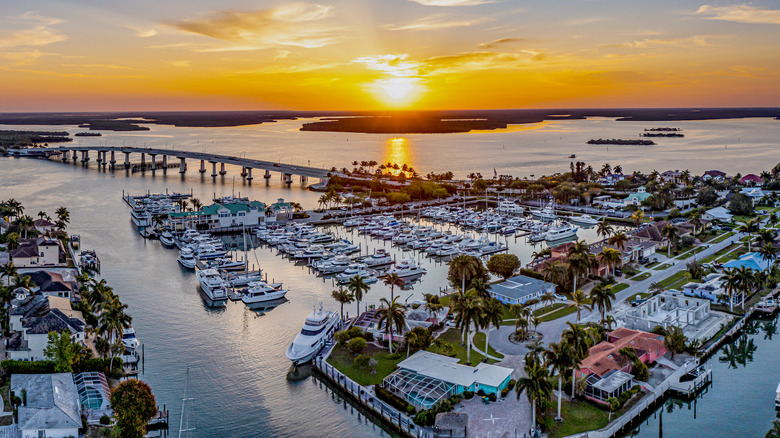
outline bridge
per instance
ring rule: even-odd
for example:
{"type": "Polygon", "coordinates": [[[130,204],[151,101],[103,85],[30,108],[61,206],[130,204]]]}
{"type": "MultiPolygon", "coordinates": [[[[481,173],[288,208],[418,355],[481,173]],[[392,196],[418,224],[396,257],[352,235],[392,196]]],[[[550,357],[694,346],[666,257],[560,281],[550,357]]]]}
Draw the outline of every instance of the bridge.
{"type": "Polygon", "coordinates": [[[66,163],[70,157],[74,163],[80,158],[81,164],[88,165],[90,160],[90,152],[96,153],[98,167],[109,168],[109,170],[139,168],[143,170],[165,170],[172,167],[178,167],[181,174],[187,173],[187,160],[200,160],[199,172],[204,175],[207,171],[207,163],[211,163],[211,175],[214,179],[219,175],[224,176],[227,172],[224,165],[228,164],[242,167],[241,176],[250,181],[253,179],[252,170],[257,169],[264,170],[266,179],[271,178],[271,172],[280,172],[285,183],[291,184],[293,175],[299,175],[304,182],[308,177],[317,178],[323,180],[331,176],[331,171],[320,168],[252,159],[235,156],[165,149],[129,147],[87,146],[63,146],[31,149],[25,151],[34,151],[36,156],[48,157],[61,154],[61,160],[66,163]],[[131,154],[140,154],[140,167],[131,163],[130,158],[131,154]],[[120,164],[116,159],[117,153],[124,154],[124,160],[120,164]],[[181,160],[169,166],[168,158],[181,160]],[[221,164],[218,172],[216,164],[221,164]],[[157,160],[158,156],[162,157],[161,161],[157,160]]]}

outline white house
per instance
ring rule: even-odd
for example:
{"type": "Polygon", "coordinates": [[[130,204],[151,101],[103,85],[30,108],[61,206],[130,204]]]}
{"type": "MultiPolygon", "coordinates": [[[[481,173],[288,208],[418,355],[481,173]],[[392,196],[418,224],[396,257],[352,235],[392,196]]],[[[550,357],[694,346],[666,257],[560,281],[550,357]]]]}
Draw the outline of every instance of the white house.
{"type": "Polygon", "coordinates": [[[711,221],[716,220],[723,222],[732,222],[733,216],[729,211],[729,210],[721,206],[706,210],[702,217],[705,220],[711,221]]]}
{"type": "Polygon", "coordinates": [[[194,228],[198,227],[207,229],[224,228],[238,226],[255,226],[264,221],[265,217],[266,207],[264,203],[256,201],[250,201],[247,199],[233,199],[229,203],[216,203],[202,208],[198,211],[188,212],[181,212],[171,213],[169,216],[174,229],[194,228]]]}
{"type": "Polygon", "coordinates": [[[547,293],[554,294],[557,285],[523,275],[518,275],[509,278],[505,281],[491,285],[488,291],[490,295],[505,304],[522,304],[534,299],[538,300],[547,293]]]}
{"type": "Polygon", "coordinates": [[[44,350],[48,342],[48,333],[53,332],[61,333],[66,329],[70,331],[72,338],[78,342],[83,342],[85,338],[85,324],[81,312],[70,309],[70,301],[66,298],[51,296],[35,295],[24,300],[22,304],[12,307],[9,312],[10,329],[14,332],[7,342],[6,351],[6,358],[16,360],[41,360],[45,359],[44,350]]]}
{"type": "Polygon", "coordinates": [[[68,373],[57,374],[12,374],[10,388],[15,396],[22,398],[23,404],[18,407],[18,426],[21,438],[56,438],[79,437],[78,429],[82,426],[81,417],[80,400],[72,374],[68,373]]]}
{"type": "Polygon", "coordinates": [[[32,239],[24,239],[19,241],[19,246],[10,252],[10,257],[15,266],[19,268],[29,267],[58,266],[65,266],[62,248],[59,241],[43,237],[32,239]]]}
{"type": "Polygon", "coordinates": [[[751,199],[754,206],[758,202],[765,197],[765,194],[761,188],[755,187],[745,187],[741,189],[741,193],[747,196],[751,199]]]}

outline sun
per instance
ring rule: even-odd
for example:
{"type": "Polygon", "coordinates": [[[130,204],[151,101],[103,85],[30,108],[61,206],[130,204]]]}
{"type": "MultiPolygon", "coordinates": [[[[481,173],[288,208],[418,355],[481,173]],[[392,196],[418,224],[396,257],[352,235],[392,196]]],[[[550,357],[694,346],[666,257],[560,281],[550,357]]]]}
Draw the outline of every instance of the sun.
{"type": "Polygon", "coordinates": [[[395,78],[378,79],[368,85],[369,91],[379,100],[388,107],[398,108],[407,107],[420,99],[427,89],[420,78],[410,77],[393,77],[395,78]]]}

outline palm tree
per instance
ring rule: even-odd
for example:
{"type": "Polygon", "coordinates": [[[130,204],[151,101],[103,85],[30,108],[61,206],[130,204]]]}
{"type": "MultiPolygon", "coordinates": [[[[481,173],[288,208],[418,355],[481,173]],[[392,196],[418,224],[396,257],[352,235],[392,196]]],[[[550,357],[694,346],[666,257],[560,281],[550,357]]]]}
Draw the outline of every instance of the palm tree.
{"type": "Polygon", "coordinates": [[[349,291],[342,288],[337,289],[332,291],[332,296],[336,301],[340,303],[341,313],[341,321],[344,321],[344,316],[343,309],[344,305],[352,302],[354,298],[352,294],[349,291]]]}
{"type": "Polygon", "coordinates": [[[766,433],[765,438],[780,438],[780,420],[776,419],[772,421],[772,426],[770,430],[766,433]]]}
{"type": "Polygon", "coordinates": [[[56,215],[59,221],[61,221],[66,224],[70,223],[69,222],[69,212],[67,208],[63,206],[60,206],[55,212],[56,215]]]}
{"type": "Polygon", "coordinates": [[[435,313],[441,310],[443,306],[440,301],[438,296],[430,293],[425,293],[425,306],[430,312],[435,313]]]}
{"type": "Polygon", "coordinates": [[[780,220],[776,214],[774,213],[770,213],[767,219],[768,223],[772,226],[773,230],[777,225],[780,220]]]}
{"type": "Polygon", "coordinates": [[[748,252],[752,252],[752,234],[758,231],[759,229],[758,219],[756,218],[755,218],[749,220],[737,229],[738,231],[748,233],[748,252]]]}
{"type": "Polygon", "coordinates": [[[540,298],[542,302],[546,302],[548,306],[552,306],[556,300],[555,294],[548,292],[544,294],[540,297],[540,298]]]}
{"type": "Polygon", "coordinates": [[[615,268],[621,264],[622,260],[622,253],[616,249],[607,247],[605,247],[597,256],[598,261],[603,265],[607,266],[609,273],[615,268]]]}
{"type": "MultiPolygon", "coordinates": [[[[115,295],[101,306],[101,312],[99,318],[99,332],[105,334],[108,339],[115,339],[115,342],[121,345],[121,337],[123,329],[131,327],[132,319],[126,312],[127,305],[122,304],[115,295]]],[[[114,352],[112,349],[111,356],[111,360],[110,369],[112,369],[114,356],[114,352]]]]}
{"type": "Polygon", "coordinates": [[[482,316],[481,321],[485,330],[485,363],[487,359],[489,344],[488,338],[491,323],[497,330],[500,327],[504,310],[504,306],[498,299],[490,297],[492,298],[483,298],[482,309],[482,316]]]}
{"type": "Polygon", "coordinates": [[[739,280],[741,295],[741,306],[744,311],[745,305],[745,297],[746,293],[751,291],[755,286],[756,282],[756,278],[751,269],[745,266],[741,266],[736,269],[736,274],[739,280]]]}
{"type": "Polygon", "coordinates": [[[617,232],[612,235],[608,240],[608,244],[615,246],[618,250],[622,250],[625,248],[625,244],[629,239],[627,235],[623,232],[617,232]]]}
{"type": "Polygon", "coordinates": [[[571,348],[573,352],[572,379],[572,399],[574,399],[575,393],[575,384],[576,382],[575,373],[583,359],[588,355],[589,349],[589,335],[582,325],[572,323],[567,321],[568,328],[562,332],[562,338],[571,348]]]}
{"type": "Polygon", "coordinates": [[[552,368],[553,374],[558,373],[558,403],[557,420],[561,420],[562,388],[562,381],[564,373],[574,366],[574,350],[563,340],[557,343],[550,343],[547,349],[544,353],[545,361],[547,366],[552,368]]]}
{"type": "Polygon", "coordinates": [[[450,260],[449,265],[449,270],[453,275],[455,277],[461,277],[462,283],[460,293],[464,294],[466,290],[466,278],[475,276],[477,272],[479,260],[474,257],[466,255],[459,255],[450,260]]]}
{"type": "Polygon", "coordinates": [[[733,312],[733,298],[736,293],[740,290],[741,286],[741,280],[738,274],[735,269],[727,269],[723,272],[727,275],[723,284],[727,297],[728,295],[730,312],[733,312]]]}
{"type": "Polygon", "coordinates": [[[644,218],[644,212],[641,210],[636,210],[630,217],[634,222],[635,226],[639,226],[642,222],[644,218]]]}
{"type": "Polygon", "coordinates": [[[678,229],[675,225],[670,222],[668,222],[662,231],[662,235],[667,238],[668,242],[667,248],[668,250],[668,258],[671,254],[671,247],[673,243],[675,243],[679,235],[678,229]]]}
{"type": "Polygon", "coordinates": [[[199,211],[203,205],[199,198],[192,198],[191,201],[193,208],[195,211],[199,211]]]}
{"type": "Polygon", "coordinates": [[[394,298],[394,287],[397,286],[401,288],[405,285],[404,279],[400,277],[395,273],[391,273],[386,276],[383,281],[385,285],[390,286],[391,290],[391,302],[394,298]]]}
{"type": "Polygon", "coordinates": [[[758,252],[762,255],[764,259],[769,261],[766,270],[768,271],[771,266],[774,265],[774,261],[777,254],[777,250],[772,243],[766,243],[760,248],[758,252]]]}
{"type": "Polygon", "coordinates": [[[20,217],[15,221],[16,225],[20,232],[22,232],[25,239],[28,237],[28,233],[34,226],[34,221],[32,217],[27,215],[20,217]]]}
{"type": "Polygon", "coordinates": [[[551,248],[547,247],[546,248],[536,251],[532,253],[532,260],[535,261],[541,258],[543,258],[551,255],[551,248]]]}
{"type": "Polygon", "coordinates": [[[588,244],[583,240],[579,240],[567,249],[567,261],[569,265],[569,269],[573,277],[573,285],[572,290],[577,290],[577,281],[579,276],[588,272],[592,266],[588,244]]]}
{"type": "Polygon", "coordinates": [[[475,291],[471,290],[465,294],[463,298],[459,299],[455,302],[453,310],[455,314],[455,319],[456,325],[461,331],[465,340],[467,351],[467,364],[470,365],[470,334],[472,325],[478,325],[481,318],[481,309],[479,301],[475,291]]]}
{"type": "Polygon", "coordinates": [[[613,227],[608,223],[606,219],[602,219],[598,224],[596,228],[597,234],[598,235],[605,239],[609,237],[614,231],[613,227]]]}
{"type": "Polygon", "coordinates": [[[695,237],[697,233],[697,228],[702,225],[702,214],[701,210],[694,210],[690,215],[690,221],[694,226],[693,232],[694,236],[695,237]]]}
{"type": "Polygon", "coordinates": [[[0,280],[5,277],[10,278],[16,277],[19,274],[16,267],[11,260],[9,262],[1,266],[0,267],[0,280]]]}
{"type": "Polygon", "coordinates": [[[536,402],[548,399],[552,391],[552,386],[549,381],[550,373],[548,369],[540,364],[538,360],[532,360],[526,363],[524,370],[526,375],[518,379],[515,388],[518,400],[522,392],[526,392],[527,399],[532,403],[532,430],[536,430],[536,402]]]}
{"type": "Polygon", "coordinates": [[[405,306],[397,301],[397,297],[392,298],[389,302],[384,296],[380,300],[380,308],[377,310],[376,315],[378,319],[378,326],[382,326],[383,322],[385,325],[385,332],[389,334],[389,350],[392,354],[392,345],[394,334],[394,325],[398,332],[402,332],[405,324],[405,306]]]}
{"type": "Polygon", "coordinates": [[[357,303],[357,311],[356,316],[360,316],[360,302],[363,298],[364,294],[370,290],[370,286],[363,281],[363,277],[356,275],[350,279],[347,288],[353,294],[354,298],[357,303]]]}
{"type": "Polygon", "coordinates": [[[591,290],[589,297],[594,306],[596,306],[601,314],[601,319],[604,321],[606,313],[612,309],[612,301],[615,300],[615,294],[613,291],[611,286],[599,283],[591,290]]]}
{"type": "Polygon", "coordinates": [[[577,322],[580,322],[581,312],[582,308],[589,310],[592,308],[590,306],[591,302],[589,298],[588,298],[582,290],[577,290],[572,294],[571,299],[572,303],[568,306],[571,307],[576,308],[577,314],[577,322]]]}

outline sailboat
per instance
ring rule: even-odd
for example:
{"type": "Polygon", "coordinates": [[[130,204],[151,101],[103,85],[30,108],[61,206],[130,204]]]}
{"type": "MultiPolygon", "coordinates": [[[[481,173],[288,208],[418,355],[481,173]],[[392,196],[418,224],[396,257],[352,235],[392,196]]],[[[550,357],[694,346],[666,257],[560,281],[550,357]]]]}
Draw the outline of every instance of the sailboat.
{"type": "Polygon", "coordinates": [[[188,388],[190,367],[189,369],[189,365],[186,370],[185,379],[184,394],[182,400],[182,408],[181,412],[179,432],[178,437],[180,438],[185,437],[189,437],[189,432],[195,430],[195,427],[190,427],[189,422],[189,410],[186,409],[188,402],[194,399],[187,396],[188,388]]]}
{"type": "Polygon", "coordinates": [[[232,274],[226,274],[225,279],[231,287],[246,286],[251,282],[262,281],[262,271],[259,269],[255,271],[248,271],[248,248],[246,238],[245,228],[242,225],[244,255],[244,267],[243,272],[232,274]]]}

